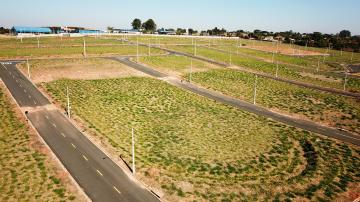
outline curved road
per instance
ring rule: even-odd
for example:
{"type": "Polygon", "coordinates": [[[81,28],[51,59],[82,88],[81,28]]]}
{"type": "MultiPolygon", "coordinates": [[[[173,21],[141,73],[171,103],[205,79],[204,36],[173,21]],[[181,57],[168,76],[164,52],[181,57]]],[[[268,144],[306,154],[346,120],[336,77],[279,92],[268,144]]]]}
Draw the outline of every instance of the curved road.
{"type": "Polygon", "coordinates": [[[88,139],[58,110],[48,100],[15,66],[16,62],[0,62],[0,77],[7,87],[16,101],[23,111],[27,111],[26,115],[32,124],[51,149],[77,182],[81,186],[92,201],[106,202],[119,201],[127,201],[132,202],[136,201],[153,202],[161,201],[148,190],[137,183],[133,178],[110,159],[88,139]]]}
{"type": "Polygon", "coordinates": [[[215,100],[224,104],[230,105],[249,112],[262,116],[267,117],[272,119],[283,123],[289,125],[309,131],[333,138],[359,146],[360,146],[360,135],[355,135],[349,132],[336,129],[318,124],[315,122],[298,119],[288,116],[270,111],[268,109],[242,101],[226,95],[224,95],[215,91],[209,90],[198,86],[169,76],[163,73],[153,69],[147,66],[133,62],[129,58],[123,57],[114,57],[113,60],[116,60],[124,64],[137,70],[145,73],[151,76],[165,81],[173,85],[192,92],[205,97],[215,100]]]}
{"type": "MultiPolygon", "coordinates": [[[[317,90],[340,95],[357,98],[360,99],[360,93],[355,93],[332,88],[324,87],[312,84],[288,79],[284,78],[276,77],[272,75],[259,72],[239,67],[239,69],[234,69],[236,70],[245,72],[257,75],[261,77],[267,78],[287,83],[299,86],[317,90]]],[[[189,57],[203,61],[228,68],[229,64],[222,62],[217,61],[207,58],[193,55],[188,53],[182,52],[177,51],[155,45],[150,47],[155,48],[174,54],[189,57]]],[[[139,43],[140,46],[143,46],[148,47],[148,44],[143,43],[139,43]]],[[[136,45],[137,44],[128,40],[127,40],[125,40],[131,44],[135,44],[136,45]]],[[[121,39],[113,39],[116,40],[123,40],[121,39]]]]}
{"type": "MultiPolygon", "coordinates": [[[[240,69],[234,69],[241,71],[254,74],[262,77],[271,79],[291,84],[299,86],[317,90],[340,95],[357,98],[359,99],[360,98],[360,94],[359,93],[355,93],[332,88],[324,87],[312,84],[288,79],[279,77],[275,77],[275,76],[243,68],[238,68],[240,69]]],[[[212,60],[204,57],[196,56],[195,56],[191,54],[180,52],[165,48],[159,47],[155,47],[157,48],[174,54],[181,55],[189,57],[207,62],[218,65],[228,68],[229,64],[212,60]]],[[[145,45],[147,44],[142,44],[145,45]]]]}

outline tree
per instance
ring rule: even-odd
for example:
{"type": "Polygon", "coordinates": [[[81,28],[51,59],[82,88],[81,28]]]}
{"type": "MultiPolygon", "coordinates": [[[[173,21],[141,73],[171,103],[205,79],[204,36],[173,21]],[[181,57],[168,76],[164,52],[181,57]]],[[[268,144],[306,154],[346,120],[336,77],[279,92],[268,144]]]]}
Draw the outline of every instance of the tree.
{"type": "Polygon", "coordinates": [[[107,28],[108,32],[112,33],[114,28],[109,26],[107,28]]]}
{"type": "Polygon", "coordinates": [[[137,18],[135,18],[132,23],[131,26],[132,24],[133,29],[135,29],[139,30],[140,29],[142,24],[141,25],[141,20],[137,18]]]}
{"type": "Polygon", "coordinates": [[[199,33],[198,32],[198,31],[191,28],[188,29],[188,34],[191,35],[199,33]]]}
{"type": "Polygon", "coordinates": [[[186,29],[178,28],[177,27],[176,34],[178,35],[182,35],[186,33],[186,29]]]}
{"type": "Polygon", "coordinates": [[[154,21],[155,20],[150,19],[148,20],[144,23],[143,22],[142,26],[145,30],[147,32],[153,32],[151,33],[155,32],[157,26],[154,21]]]}
{"type": "Polygon", "coordinates": [[[340,30],[339,36],[342,38],[350,38],[351,36],[351,32],[347,30],[342,30],[341,32],[340,30]]]}

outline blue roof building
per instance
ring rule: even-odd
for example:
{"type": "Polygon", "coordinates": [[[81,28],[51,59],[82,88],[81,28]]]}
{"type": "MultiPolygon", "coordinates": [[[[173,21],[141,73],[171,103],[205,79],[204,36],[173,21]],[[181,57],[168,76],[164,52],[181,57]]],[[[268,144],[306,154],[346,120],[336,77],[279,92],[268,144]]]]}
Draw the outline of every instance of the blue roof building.
{"type": "Polygon", "coordinates": [[[51,29],[47,27],[30,27],[18,26],[14,26],[11,30],[11,32],[17,34],[22,33],[26,33],[43,34],[48,34],[52,33],[51,29]]]}
{"type": "Polygon", "coordinates": [[[96,34],[103,33],[103,31],[99,30],[85,30],[87,29],[81,30],[82,29],[78,30],[78,33],[83,34],[96,34]]]}

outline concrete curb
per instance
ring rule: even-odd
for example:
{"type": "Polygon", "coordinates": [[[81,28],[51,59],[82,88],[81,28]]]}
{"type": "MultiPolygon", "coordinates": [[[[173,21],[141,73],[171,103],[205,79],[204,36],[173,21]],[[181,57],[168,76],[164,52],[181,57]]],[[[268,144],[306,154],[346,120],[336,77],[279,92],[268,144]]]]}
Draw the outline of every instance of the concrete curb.
{"type": "Polygon", "coordinates": [[[28,119],[23,110],[19,105],[16,100],[13,96],[10,91],[0,77],[0,81],[1,85],[3,85],[6,90],[7,94],[11,97],[12,100],[16,105],[21,112],[22,116],[27,120],[27,124],[29,125],[31,130],[35,133],[40,141],[46,148],[49,152],[51,160],[52,159],[54,159],[55,163],[64,171],[65,171],[69,179],[78,190],[80,194],[84,197],[85,200],[90,202],[91,200],[80,186],[75,180],[66,168],[61,162],[48,145],[42,137],[38,132],[32,123],[28,119]]]}

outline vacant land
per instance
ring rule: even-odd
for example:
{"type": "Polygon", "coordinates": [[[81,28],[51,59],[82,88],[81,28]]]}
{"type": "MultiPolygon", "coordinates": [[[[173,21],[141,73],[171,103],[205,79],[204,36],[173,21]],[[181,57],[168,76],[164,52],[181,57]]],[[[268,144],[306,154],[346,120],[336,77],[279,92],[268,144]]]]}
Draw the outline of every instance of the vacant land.
{"type": "MultiPolygon", "coordinates": [[[[270,109],[302,118],[312,120],[333,127],[339,127],[360,134],[360,109],[359,105],[360,101],[355,99],[334,95],[313,90],[265,78],[259,78],[257,84],[257,104],[270,109]]],[[[191,73],[192,81],[200,85],[249,102],[253,102],[255,76],[252,74],[230,69],[206,69],[205,70],[191,73]]],[[[148,65],[164,71],[169,68],[178,72],[184,79],[189,80],[190,76],[189,71],[184,72],[186,63],[182,65],[184,68],[177,67],[176,69],[169,67],[173,64],[180,64],[184,60],[180,57],[158,57],[151,59],[148,57],[141,60],[148,65]]],[[[195,64],[194,67],[200,64],[195,64]]]]}
{"type": "MultiPolygon", "coordinates": [[[[38,49],[36,38],[23,39],[23,44],[17,39],[13,38],[7,39],[0,39],[0,58],[3,59],[26,58],[45,58],[68,57],[83,57],[83,38],[67,38],[62,40],[59,38],[44,38],[40,40],[44,40],[38,49]]],[[[86,38],[86,53],[88,57],[95,56],[124,55],[137,55],[137,50],[136,46],[127,44],[123,44],[114,40],[94,38],[86,38]]],[[[139,46],[139,55],[146,55],[148,52],[148,48],[139,46]]],[[[152,54],[164,54],[164,52],[160,50],[156,49],[152,49],[152,54]]]]}
{"type": "MultiPolygon", "coordinates": [[[[63,78],[74,79],[94,79],[115,78],[127,76],[145,76],[145,75],[126,66],[118,62],[112,60],[99,58],[90,58],[86,59],[62,59],[40,60],[33,60],[29,61],[30,70],[31,78],[34,83],[47,82],[63,78]]],[[[27,63],[25,62],[18,65],[21,71],[26,75],[28,75],[27,68],[27,63]]]]}
{"type": "Polygon", "coordinates": [[[164,199],[169,201],[180,200],[190,201],[195,200],[251,200],[332,200],[339,199],[350,200],[357,196],[360,179],[358,168],[360,164],[360,149],[340,143],[239,110],[178,89],[163,82],[149,78],[128,78],[101,80],[59,80],[43,85],[62,106],[66,104],[64,86],[69,86],[71,90],[72,109],[98,136],[107,139],[114,149],[130,163],[131,155],[131,128],[135,128],[136,148],[137,176],[148,184],[166,193],[164,199]]]}
{"type": "MultiPolygon", "coordinates": [[[[334,127],[339,127],[360,134],[360,100],[330,94],[308,89],[277,81],[259,77],[257,83],[257,92],[256,103],[272,110],[285,112],[294,116],[298,116],[328,125],[334,127]]],[[[234,70],[226,70],[215,70],[192,74],[193,81],[201,85],[227,94],[249,102],[253,102],[254,87],[255,81],[255,75],[234,70]]]]}
{"type": "Polygon", "coordinates": [[[181,76],[191,72],[201,72],[206,71],[212,69],[220,68],[220,67],[212,64],[182,56],[173,55],[169,55],[167,56],[153,56],[141,57],[139,61],[140,62],[149,65],[153,68],[165,73],[178,76],[181,76]]]}
{"type": "MultiPolygon", "coordinates": [[[[266,73],[271,75],[275,75],[277,70],[277,65],[275,64],[239,55],[231,54],[209,49],[204,47],[197,47],[196,52],[197,56],[208,58],[212,60],[234,65],[251,70],[259,72],[266,73]]],[[[343,89],[343,78],[336,78],[328,76],[317,76],[317,74],[311,73],[305,75],[303,70],[293,66],[281,64],[278,68],[278,73],[279,77],[286,78],[299,81],[332,88],[343,89]],[[309,74],[313,74],[310,77],[309,74]]],[[[347,84],[347,90],[355,92],[360,92],[360,79],[349,78],[347,84]]],[[[195,50],[193,46],[167,46],[168,48],[187,53],[194,54],[195,50]]]]}
{"type": "Polygon", "coordinates": [[[65,179],[69,181],[65,173],[59,169],[57,172],[53,162],[51,163],[49,159],[45,154],[47,150],[39,141],[37,137],[29,131],[23,120],[19,120],[20,116],[13,111],[10,103],[10,99],[4,93],[4,87],[1,83],[0,96],[0,156],[0,201],[53,201],[78,200],[82,200],[71,194],[64,184],[65,179]]]}

